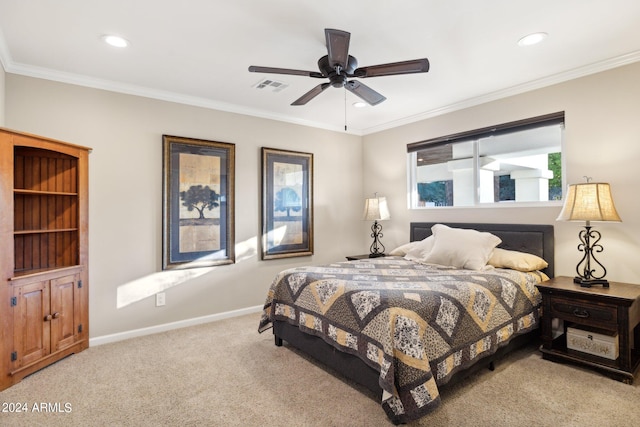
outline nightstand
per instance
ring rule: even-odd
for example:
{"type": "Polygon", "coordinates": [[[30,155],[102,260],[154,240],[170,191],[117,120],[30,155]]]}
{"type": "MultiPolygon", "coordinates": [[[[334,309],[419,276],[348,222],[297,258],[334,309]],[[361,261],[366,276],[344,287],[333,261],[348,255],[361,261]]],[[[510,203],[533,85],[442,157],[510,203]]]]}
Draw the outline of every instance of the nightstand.
{"type": "Polygon", "coordinates": [[[360,255],[354,255],[346,256],[346,258],[348,261],[366,259],[370,259],[370,258],[369,254],[362,254],[360,255]]]}
{"type": "Polygon", "coordinates": [[[631,385],[640,362],[640,285],[611,282],[609,288],[596,287],[584,288],[574,283],[571,277],[558,277],[537,285],[542,297],[542,345],[540,350],[544,359],[563,362],[571,362],[599,370],[618,380],[631,385]],[[572,349],[567,346],[567,327],[582,329],[594,328],[612,336],[617,334],[618,346],[618,357],[614,360],[572,349]],[[563,325],[560,336],[554,336],[552,325],[554,319],[562,320],[563,325]]]}

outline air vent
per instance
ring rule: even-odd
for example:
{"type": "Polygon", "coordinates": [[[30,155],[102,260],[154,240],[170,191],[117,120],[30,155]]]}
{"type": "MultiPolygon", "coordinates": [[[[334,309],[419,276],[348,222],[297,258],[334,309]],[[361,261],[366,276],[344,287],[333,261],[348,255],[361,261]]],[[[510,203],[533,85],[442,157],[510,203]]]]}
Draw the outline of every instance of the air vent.
{"type": "Polygon", "coordinates": [[[269,90],[273,92],[279,92],[283,90],[289,86],[288,84],[282,82],[269,79],[264,79],[259,82],[253,86],[257,89],[264,90],[269,90]]]}

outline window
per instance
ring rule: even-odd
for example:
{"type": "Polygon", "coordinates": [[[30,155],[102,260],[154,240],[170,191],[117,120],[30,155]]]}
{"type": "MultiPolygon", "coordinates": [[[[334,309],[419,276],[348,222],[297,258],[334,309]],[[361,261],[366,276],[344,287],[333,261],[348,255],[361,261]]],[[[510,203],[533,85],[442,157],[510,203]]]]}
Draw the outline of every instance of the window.
{"type": "Polygon", "coordinates": [[[556,113],[410,144],[408,146],[410,208],[449,206],[477,206],[503,204],[519,202],[545,202],[562,200],[562,158],[561,151],[564,126],[564,112],[556,113]]]}

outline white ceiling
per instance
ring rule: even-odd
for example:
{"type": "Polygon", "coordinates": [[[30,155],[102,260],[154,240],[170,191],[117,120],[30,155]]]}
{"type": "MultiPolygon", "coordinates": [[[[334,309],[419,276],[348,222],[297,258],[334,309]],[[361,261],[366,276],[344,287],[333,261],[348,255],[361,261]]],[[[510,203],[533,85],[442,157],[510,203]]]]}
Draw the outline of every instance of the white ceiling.
{"type": "Polygon", "coordinates": [[[335,130],[344,130],[345,120],[351,133],[366,134],[640,60],[640,0],[369,0],[315,1],[293,0],[185,0],[181,2],[173,0],[0,0],[0,58],[6,72],[49,79],[335,130]],[[317,71],[317,59],[326,54],[324,28],[342,29],[351,33],[350,53],[363,66],[427,57],[432,65],[429,73],[362,79],[364,83],[388,98],[379,106],[356,109],[351,104],[359,99],[343,89],[330,88],[304,106],[289,106],[292,102],[323,80],[300,76],[259,74],[247,72],[250,65],[317,71]],[[516,41],[527,33],[546,31],[549,38],[537,46],[519,47],[516,41]],[[103,43],[100,36],[115,33],[131,41],[127,49],[117,49],[103,43]],[[266,77],[289,85],[284,91],[258,90],[253,86],[266,77]]]}

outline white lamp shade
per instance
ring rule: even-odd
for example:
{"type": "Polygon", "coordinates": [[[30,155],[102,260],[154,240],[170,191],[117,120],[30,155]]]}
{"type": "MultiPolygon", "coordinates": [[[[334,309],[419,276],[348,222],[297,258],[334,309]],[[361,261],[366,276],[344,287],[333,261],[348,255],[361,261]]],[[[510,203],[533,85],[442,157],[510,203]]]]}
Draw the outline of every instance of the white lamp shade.
{"type": "Polygon", "coordinates": [[[363,216],[363,220],[386,220],[390,219],[390,213],[388,207],[387,202],[385,197],[376,197],[372,198],[365,199],[365,204],[363,216]]]}
{"type": "Polygon", "coordinates": [[[568,186],[568,190],[565,199],[564,206],[557,219],[561,221],[612,221],[621,222],[613,201],[609,183],[589,183],[572,184],[568,186]]]}

